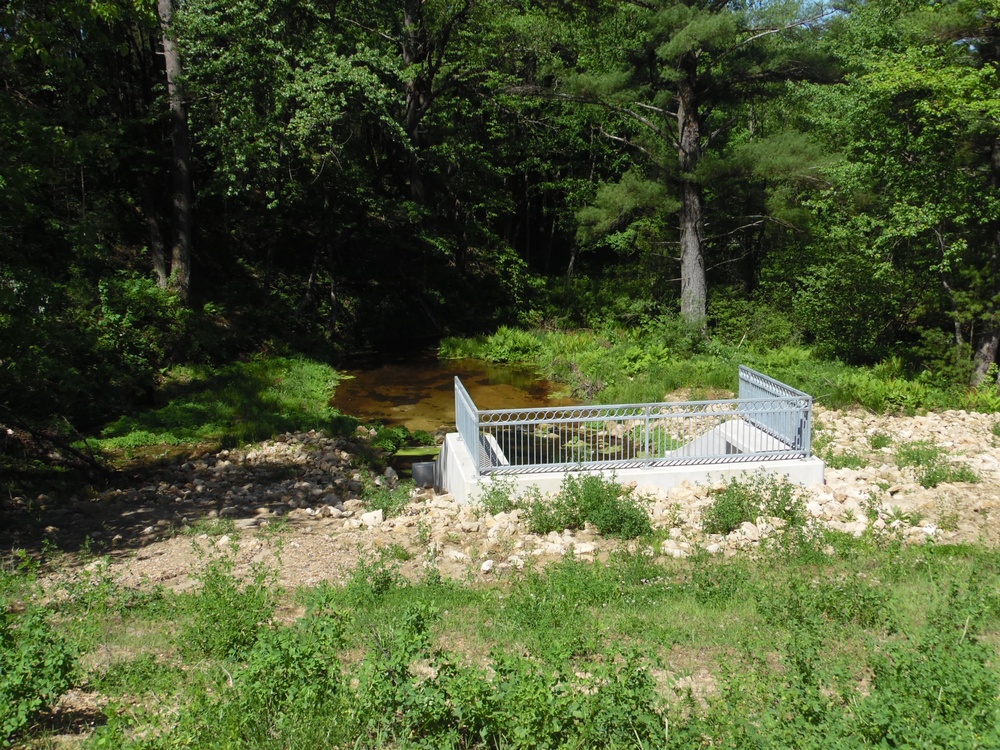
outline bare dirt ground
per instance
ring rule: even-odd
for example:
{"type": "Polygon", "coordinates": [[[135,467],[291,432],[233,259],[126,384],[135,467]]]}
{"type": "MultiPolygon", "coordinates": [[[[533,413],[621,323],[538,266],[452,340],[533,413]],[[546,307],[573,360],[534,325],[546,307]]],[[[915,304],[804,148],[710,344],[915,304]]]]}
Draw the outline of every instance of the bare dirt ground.
{"type": "MultiPolygon", "coordinates": [[[[346,580],[361,558],[389,553],[411,577],[432,564],[446,577],[485,581],[532,563],[546,563],[571,552],[583,560],[603,556],[623,543],[601,538],[591,529],[540,536],[529,533],[518,511],[491,515],[428,490],[416,490],[399,516],[385,518],[361,500],[366,470],[357,465],[367,437],[363,432],[350,439],[331,439],[315,433],[291,434],[241,449],[208,453],[122,478],[118,485],[89,496],[10,498],[4,502],[0,541],[5,551],[53,545],[61,549],[90,551],[79,561],[129,586],[161,585],[178,591],[196,585],[207,553],[233,554],[238,575],[264,564],[275,570],[281,585],[291,588],[346,580]]],[[[820,407],[815,411],[815,442],[822,457],[854,457],[861,468],[827,468],[825,485],[807,488],[807,508],[813,523],[860,535],[871,525],[876,532],[901,534],[909,543],[1000,543],[1000,438],[994,432],[997,415],[954,411],[910,417],[874,415],[859,411],[834,412],[820,407]],[[898,468],[895,456],[900,446],[919,440],[944,449],[944,463],[972,468],[979,481],[920,486],[918,468],[898,468]]],[[[684,485],[669,492],[650,496],[650,513],[658,539],[648,550],[659,556],[685,557],[699,549],[726,556],[762,543],[779,525],[762,517],[725,537],[701,532],[701,512],[714,498],[712,487],[684,485]]],[[[52,576],[74,575],[72,564],[52,576]]],[[[394,480],[379,475],[376,481],[388,486],[394,480]]]]}

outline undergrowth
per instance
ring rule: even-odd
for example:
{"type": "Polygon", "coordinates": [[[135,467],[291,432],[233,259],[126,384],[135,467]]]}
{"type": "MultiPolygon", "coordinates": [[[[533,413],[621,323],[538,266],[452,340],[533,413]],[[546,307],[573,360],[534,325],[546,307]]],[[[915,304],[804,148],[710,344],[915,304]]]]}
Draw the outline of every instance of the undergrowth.
{"type": "Polygon", "coordinates": [[[230,447],[267,438],[289,430],[319,430],[349,432],[357,424],[356,420],[340,415],[329,403],[338,374],[326,364],[303,358],[267,357],[216,368],[204,366],[178,367],[171,371],[157,394],[158,406],[137,414],[124,416],[104,427],[93,444],[103,450],[131,450],[153,445],[190,445],[208,443],[230,447]]]}
{"type": "MultiPolygon", "coordinates": [[[[415,581],[404,578],[390,549],[364,555],[345,585],[329,583],[300,590],[290,599],[268,575],[238,578],[223,557],[203,561],[200,589],[150,599],[135,598],[103,573],[69,584],[59,602],[31,602],[32,588],[9,574],[2,578],[4,659],[26,658],[31,669],[0,672],[0,687],[14,674],[31,676],[5,692],[3,741],[38,746],[50,741],[40,717],[69,684],[84,684],[108,702],[105,722],[81,738],[83,748],[404,748],[735,747],[782,748],[997,747],[1000,683],[993,644],[1000,630],[1000,557],[976,545],[905,547],[893,534],[853,536],[831,532],[799,546],[722,559],[703,553],[659,564],[642,550],[614,552],[604,563],[567,558],[544,569],[529,568],[496,584],[463,583],[428,574],[415,581]],[[96,636],[79,637],[85,611],[96,636]],[[690,693],[693,674],[701,675],[701,694],[690,693]],[[67,643],[82,644],[78,661],[67,643]]],[[[763,489],[743,479],[742,496],[787,507],[780,489],[763,489]]]]}
{"type": "Polygon", "coordinates": [[[973,483],[979,481],[979,475],[967,464],[950,462],[947,450],[930,441],[916,441],[898,444],[895,453],[895,460],[898,467],[912,469],[918,482],[925,488],[932,488],[946,482],[952,483],[959,482],[973,483]]]}
{"type": "Polygon", "coordinates": [[[744,364],[809,393],[831,409],[858,405],[875,412],[909,413],[951,408],[991,412],[1000,411],[1000,391],[990,385],[972,389],[942,373],[939,377],[926,370],[910,375],[901,360],[891,359],[870,367],[852,366],[820,356],[813,348],[797,342],[794,336],[733,338],[718,334],[707,339],[688,329],[674,316],[645,317],[631,328],[607,326],[582,330],[500,329],[493,335],[470,339],[444,339],[440,346],[440,357],[476,357],[490,361],[519,362],[533,366],[542,376],[568,384],[575,396],[598,403],[631,403],[658,402],[679,389],[686,389],[692,398],[714,398],[737,390],[738,366],[744,364]]]}
{"type": "Polygon", "coordinates": [[[762,472],[733,479],[717,492],[711,504],[704,510],[702,523],[704,532],[711,534],[728,534],[746,522],[753,523],[760,517],[767,519],[777,518],[784,522],[788,529],[800,528],[806,520],[805,503],[799,488],[784,478],[762,472]]]}
{"type": "Polygon", "coordinates": [[[477,501],[479,508],[493,515],[519,509],[532,533],[541,534],[557,531],[582,529],[588,523],[592,524],[602,536],[630,539],[650,534],[652,530],[648,510],[648,500],[637,493],[634,487],[620,484],[613,477],[609,480],[600,475],[574,475],[567,472],[558,492],[551,496],[544,495],[534,486],[518,497],[513,482],[496,477],[486,484],[477,501]]]}

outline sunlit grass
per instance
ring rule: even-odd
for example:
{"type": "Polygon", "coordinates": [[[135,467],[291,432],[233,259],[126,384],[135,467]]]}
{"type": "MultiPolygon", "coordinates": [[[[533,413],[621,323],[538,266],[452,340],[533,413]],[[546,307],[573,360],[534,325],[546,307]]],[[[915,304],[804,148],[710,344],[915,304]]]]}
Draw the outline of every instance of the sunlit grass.
{"type": "Polygon", "coordinates": [[[338,377],[337,372],[326,364],[303,358],[270,357],[213,368],[202,366],[177,368],[168,375],[156,398],[160,405],[137,414],[124,416],[102,428],[94,444],[106,451],[127,451],[146,446],[211,444],[231,446],[259,440],[290,430],[335,430],[352,428],[355,421],[341,415],[329,405],[338,377]]]}

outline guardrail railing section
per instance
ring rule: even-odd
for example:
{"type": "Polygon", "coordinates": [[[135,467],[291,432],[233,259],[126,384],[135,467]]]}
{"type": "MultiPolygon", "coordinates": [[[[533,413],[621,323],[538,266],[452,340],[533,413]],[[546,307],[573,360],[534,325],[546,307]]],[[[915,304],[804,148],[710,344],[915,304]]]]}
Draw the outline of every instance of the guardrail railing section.
{"type": "Polygon", "coordinates": [[[572,468],[589,469],[645,467],[808,457],[812,399],[808,395],[747,368],[740,368],[740,398],[724,400],[529,409],[479,410],[456,377],[456,421],[461,439],[467,443],[480,473],[530,473],[572,468]]]}

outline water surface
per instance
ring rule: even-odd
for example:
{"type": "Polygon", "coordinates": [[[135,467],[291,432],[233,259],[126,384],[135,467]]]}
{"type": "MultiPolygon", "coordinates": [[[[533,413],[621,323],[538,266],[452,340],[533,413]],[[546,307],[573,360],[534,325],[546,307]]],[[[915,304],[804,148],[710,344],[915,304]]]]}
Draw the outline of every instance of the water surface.
{"type": "Polygon", "coordinates": [[[454,377],[459,376],[479,409],[524,408],[578,404],[576,400],[550,397],[556,387],[523,368],[491,364],[476,360],[440,360],[432,355],[418,355],[404,360],[374,363],[345,371],[352,378],[340,380],[330,403],[341,412],[366,421],[379,420],[390,426],[404,425],[411,430],[442,431],[454,431],[454,377]]]}

